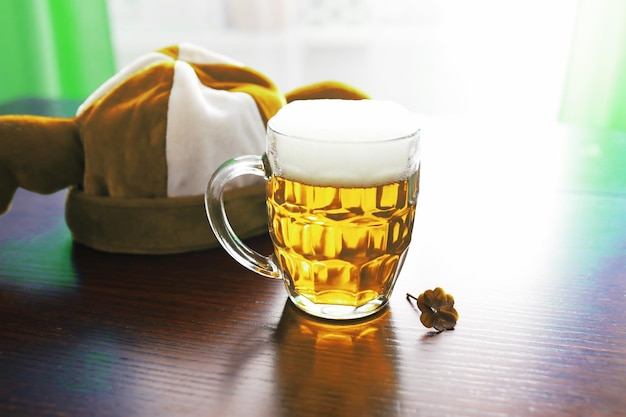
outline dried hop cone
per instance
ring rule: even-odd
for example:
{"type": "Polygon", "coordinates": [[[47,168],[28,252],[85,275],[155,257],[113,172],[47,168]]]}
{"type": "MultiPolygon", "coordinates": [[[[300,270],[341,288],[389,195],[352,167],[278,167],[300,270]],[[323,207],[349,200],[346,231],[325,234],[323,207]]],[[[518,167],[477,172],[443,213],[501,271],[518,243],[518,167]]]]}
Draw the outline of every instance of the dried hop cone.
{"type": "MultiPolygon", "coordinates": [[[[429,328],[433,328],[441,332],[441,331],[454,329],[459,316],[454,306],[454,299],[452,295],[447,294],[442,288],[438,287],[433,290],[427,290],[418,296],[416,302],[419,309],[421,311],[420,320],[425,327],[429,328]]],[[[408,295],[412,298],[416,298],[415,297],[408,295]]]]}

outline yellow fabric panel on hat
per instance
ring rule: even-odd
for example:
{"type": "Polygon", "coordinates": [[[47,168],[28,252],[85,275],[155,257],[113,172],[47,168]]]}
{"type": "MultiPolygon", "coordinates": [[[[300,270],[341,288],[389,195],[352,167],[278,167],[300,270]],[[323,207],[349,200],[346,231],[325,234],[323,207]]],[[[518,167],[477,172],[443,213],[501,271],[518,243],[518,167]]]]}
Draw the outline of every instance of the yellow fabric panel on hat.
{"type": "Polygon", "coordinates": [[[355,87],[345,83],[337,81],[324,81],[303,86],[286,93],[285,97],[287,102],[299,100],[322,99],[338,99],[351,100],[370,99],[369,95],[361,90],[355,87]]]}
{"type": "Polygon", "coordinates": [[[172,85],[174,69],[173,62],[160,62],[137,72],[93,102],[90,106],[83,109],[77,119],[85,156],[85,168],[82,186],[83,192],[90,195],[117,197],[146,198],[167,197],[167,175],[165,149],[165,133],[167,126],[168,103],[172,85]]]}

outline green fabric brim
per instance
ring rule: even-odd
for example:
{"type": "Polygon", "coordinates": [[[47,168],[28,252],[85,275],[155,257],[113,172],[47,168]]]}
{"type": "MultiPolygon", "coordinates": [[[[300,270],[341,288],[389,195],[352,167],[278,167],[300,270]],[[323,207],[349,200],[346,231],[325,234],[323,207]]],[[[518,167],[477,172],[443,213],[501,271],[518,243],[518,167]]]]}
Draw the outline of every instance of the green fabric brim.
{"type": "MultiPolygon", "coordinates": [[[[66,222],[75,241],[95,249],[108,252],[138,254],[172,254],[213,248],[220,246],[208,222],[204,206],[204,196],[197,196],[170,198],[125,198],[103,197],[87,195],[75,188],[71,188],[67,197],[65,213],[66,222]]],[[[224,199],[226,211],[232,226],[239,237],[243,239],[267,233],[268,228],[265,198],[265,184],[256,184],[251,186],[226,191],[224,199]]]]}

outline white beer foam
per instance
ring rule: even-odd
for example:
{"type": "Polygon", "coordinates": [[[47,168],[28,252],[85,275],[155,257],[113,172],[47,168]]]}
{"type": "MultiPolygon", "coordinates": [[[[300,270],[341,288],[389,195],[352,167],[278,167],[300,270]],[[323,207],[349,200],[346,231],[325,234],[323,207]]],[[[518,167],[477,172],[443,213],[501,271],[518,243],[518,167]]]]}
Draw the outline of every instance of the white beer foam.
{"type": "Polygon", "coordinates": [[[396,103],[388,101],[323,99],[295,101],[284,106],[268,123],[268,128],[281,135],[274,135],[276,143],[268,145],[268,157],[275,173],[284,177],[314,185],[365,186],[385,184],[408,178],[416,169],[419,159],[419,127],[416,115],[396,103]]]}

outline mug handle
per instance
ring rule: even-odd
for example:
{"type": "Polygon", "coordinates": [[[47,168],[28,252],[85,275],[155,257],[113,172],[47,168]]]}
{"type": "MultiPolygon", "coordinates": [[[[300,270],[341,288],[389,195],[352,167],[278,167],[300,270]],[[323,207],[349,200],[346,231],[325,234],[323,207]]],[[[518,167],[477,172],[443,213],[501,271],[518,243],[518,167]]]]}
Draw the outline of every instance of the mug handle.
{"type": "Polygon", "coordinates": [[[208,183],[205,195],[205,209],[211,227],[218,241],[231,257],[248,269],[269,278],[282,278],[276,263],[272,257],[262,255],[250,248],[241,241],[234,231],[227,217],[223,197],[226,184],[233,179],[239,176],[249,174],[263,177],[267,179],[269,170],[264,157],[253,155],[248,155],[231,159],[222,164],[214,173],[208,183]]]}

